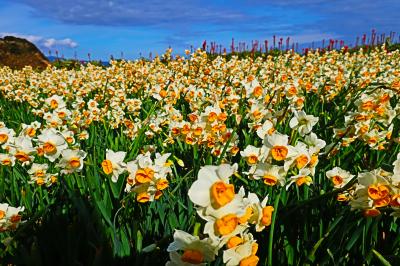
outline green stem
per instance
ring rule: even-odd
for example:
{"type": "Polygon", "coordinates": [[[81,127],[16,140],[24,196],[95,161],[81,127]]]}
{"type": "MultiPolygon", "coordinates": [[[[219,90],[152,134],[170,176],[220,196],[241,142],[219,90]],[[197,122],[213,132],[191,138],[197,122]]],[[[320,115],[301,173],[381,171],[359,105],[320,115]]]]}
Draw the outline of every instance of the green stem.
{"type": "Polygon", "coordinates": [[[273,210],[271,225],[269,234],[268,253],[268,260],[267,262],[269,266],[271,266],[273,265],[272,260],[273,242],[274,232],[275,224],[279,202],[281,194],[281,192],[279,192],[274,202],[274,212],[273,210]]]}

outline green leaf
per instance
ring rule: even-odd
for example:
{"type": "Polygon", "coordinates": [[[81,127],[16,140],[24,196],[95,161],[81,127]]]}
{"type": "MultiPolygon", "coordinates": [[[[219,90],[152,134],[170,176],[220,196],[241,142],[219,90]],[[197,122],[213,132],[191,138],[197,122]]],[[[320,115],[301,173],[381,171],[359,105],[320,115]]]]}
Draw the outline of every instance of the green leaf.
{"type": "Polygon", "coordinates": [[[372,249],[373,254],[374,254],[381,263],[381,265],[387,266],[391,266],[391,263],[384,258],[379,252],[374,249],[372,249]]]}

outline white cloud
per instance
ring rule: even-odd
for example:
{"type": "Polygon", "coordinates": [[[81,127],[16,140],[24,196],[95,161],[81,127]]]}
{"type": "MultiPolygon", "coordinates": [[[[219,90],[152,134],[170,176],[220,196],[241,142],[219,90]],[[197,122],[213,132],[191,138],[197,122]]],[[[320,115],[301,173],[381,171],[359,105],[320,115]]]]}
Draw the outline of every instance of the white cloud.
{"type": "Polygon", "coordinates": [[[28,35],[16,33],[8,32],[0,32],[0,37],[11,36],[22,38],[23,38],[35,44],[40,48],[43,49],[48,48],[46,49],[65,48],[74,48],[78,46],[78,43],[69,38],[62,39],[46,38],[41,36],[33,35],[28,35]]]}
{"type": "Polygon", "coordinates": [[[53,38],[48,38],[50,39],[46,39],[43,44],[46,48],[52,48],[56,46],[63,46],[71,48],[74,48],[78,46],[78,44],[69,38],[57,40],[53,38]]]}

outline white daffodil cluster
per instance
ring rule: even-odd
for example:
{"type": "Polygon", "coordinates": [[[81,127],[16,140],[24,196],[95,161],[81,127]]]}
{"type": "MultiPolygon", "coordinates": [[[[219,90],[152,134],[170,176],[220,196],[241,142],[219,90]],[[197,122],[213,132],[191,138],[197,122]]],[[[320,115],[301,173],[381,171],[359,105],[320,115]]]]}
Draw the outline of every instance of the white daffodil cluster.
{"type": "Polygon", "coordinates": [[[17,208],[13,207],[6,203],[1,203],[0,206],[0,233],[11,230],[15,230],[17,228],[21,221],[22,216],[21,218],[20,212],[24,212],[24,207],[19,207],[17,208]]]}
{"type": "MultiPolygon", "coordinates": [[[[349,201],[350,205],[353,210],[361,210],[365,216],[376,216],[380,215],[383,209],[390,211],[392,215],[397,217],[400,216],[400,152],[393,164],[394,167],[392,172],[386,171],[380,168],[371,171],[358,173],[355,184],[350,187],[346,190],[339,194],[337,199],[340,201],[349,201]]],[[[337,189],[342,188],[348,184],[354,177],[351,173],[338,167],[336,167],[326,172],[326,176],[332,181],[333,186],[337,189]]]]}
{"type": "Polygon", "coordinates": [[[230,182],[230,178],[237,170],[237,165],[223,164],[219,166],[205,166],[200,169],[197,180],[191,186],[188,193],[190,200],[196,205],[197,213],[206,223],[203,232],[207,237],[201,240],[197,236],[193,236],[181,231],[177,231],[174,235],[174,242],[170,244],[169,249],[171,261],[166,265],[191,265],[184,263],[198,264],[212,262],[220,249],[223,249],[223,260],[226,265],[256,265],[259,259],[256,255],[258,246],[251,233],[249,233],[249,226],[254,226],[257,232],[262,231],[265,227],[270,225],[272,216],[274,209],[272,206],[267,206],[268,196],[261,202],[255,193],[248,193],[247,198],[243,186],[236,194],[234,186],[230,182]]]}
{"type": "MultiPolygon", "coordinates": [[[[352,54],[341,51],[313,51],[304,56],[294,53],[284,53],[280,55],[253,58],[240,58],[234,55],[230,58],[219,56],[210,61],[205,51],[197,50],[187,58],[180,57],[164,62],[158,56],[152,61],[113,61],[108,69],[89,64],[77,70],[49,68],[39,73],[27,68],[17,73],[7,68],[0,69],[0,90],[7,100],[28,103],[35,114],[42,116],[51,127],[66,125],[69,129],[74,129],[81,138],[85,138],[85,130],[94,122],[105,122],[113,128],[120,128],[131,140],[138,136],[141,128],[146,125],[145,135],[150,139],[166,133],[164,145],[183,140],[186,144],[206,147],[213,154],[218,156],[229,139],[228,154],[235,155],[240,151],[238,138],[230,138],[235,129],[228,119],[240,125],[243,120],[251,132],[255,131],[262,138],[273,131],[276,123],[291,114],[290,127],[298,131],[301,136],[309,134],[317,118],[307,115],[303,109],[306,98],[315,95],[320,104],[327,104],[342,96],[349,100],[348,106],[338,107],[347,113],[334,124],[336,135],[340,140],[333,152],[348,146],[357,139],[363,141],[373,149],[385,149],[391,137],[393,121],[400,113],[399,93],[400,89],[400,75],[395,66],[400,63],[400,53],[396,51],[388,53],[383,46],[366,53],[362,50],[352,54]],[[147,116],[149,102],[158,106],[147,116]],[[352,89],[350,94],[344,91],[349,85],[352,89]],[[186,107],[182,109],[182,101],[186,107]],[[355,95],[356,99],[349,99],[355,95]]],[[[163,58],[171,58],[169,49],[163,58]]]]}
{"type": "Polygon", "coordinates": [[[167,188],[170,185],[167,178],[172,172],[170,165],[173,163],[166,161],[170,155],[169,153],[162,155],[156,152],[154,160],[151,158],[151,154],[149,151],[144,154],[139,154],[136,159],[125,163],[124,160],[127,153],[120,151],[116,152],[107,149],[106,158],[101,164],[104,173],[111,176],[113,182],[118,182],[119,176],[125,172],[129,174],[126,180],[125,192],[136,192],[136,201],[143,203],[159,199],[163,195],[163,190],[167,188]]]}
{"type": "Polygon", "coordinates": [[[371,149],[378,150],[385,150],[392,137],[393,129],[393,119],[400,116],[400,110],[398,101],[394,100],[399,94],[389,88],[381,88],[375,89],[373,88],[368,90],[363,91],[359,97],[355,102],[355,106],[352,110],[348,111],[344,119],[344,127],[340,128],[335,128],[335,136],[340,139],[340,141],[335,148],[335,152],[342,147],[347,147],[356,140],[364,141],[371,149]]]}
{"type": "Polygon", "coordinates": [[[74,143],[74,133],[64,127],[58,128],[42,126],[40,122],[34,122],[29,125],[22,124],[22,129],[18,134],[12,129],[7,128],[5,124],[0,122],[0,138],[2,150],[0,154],[0,165],[13,167],[17,162],[27,168],[27,172],[30,177],[29,183],[36,184],[40,186],[44,185],[49,186],[57,182],[57,178],[59,174],[68,174],[81,171],[84,165],[83,161],[86,156],[85,152],[79,149],[79,145],[74,143]],[[49,163],[39,163],[35,162],[42,157],[47,159],[49,163]]]}
{"type": "Polygon", "coordinates": [[[307,122],[299,122],[303,125],[299,126],[298,120],[307,117],[304,113],[293,117],[297,122],[292,122],[294,130],[298,130],[303,140],[297,140],[294,146],[289,144],[289,136],[280,133],[276,131],[271,131],[268,133],[258,135],[263,138],[263,145],[259,148],[249,145],[240,153],[250,167],[249,171],[244,173],[251,178],[257,180],[262,180],[268,186],[276,186],[274,185],[284,186],[288,189],[294,182],[298,187],[304,184],[309,185],[313,182],[312,177],[315,173],[315,169],[318,162],[318,156],[321,149],[325,147],[326,143],[320,139],[312,132],[312,126],[316,124],[316,120],[313,116],[308,118],[312,123],[307,125],[307,122]]]}

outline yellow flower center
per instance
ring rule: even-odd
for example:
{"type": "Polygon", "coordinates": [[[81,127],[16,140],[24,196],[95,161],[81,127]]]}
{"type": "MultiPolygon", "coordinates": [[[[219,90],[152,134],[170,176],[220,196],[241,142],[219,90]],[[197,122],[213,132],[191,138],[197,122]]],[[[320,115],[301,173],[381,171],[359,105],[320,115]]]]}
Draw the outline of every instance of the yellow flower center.
{"type": "Polygon", "coordinates": [[[21,215],[16,214],[16,215],[11,216],[10,220],[12,223],[16,223],[20,221],[21,219],[21,215]]]}
{"type": "Polygon", "coordinates": [[[162,196],[163,192],[159,190],[155,192],[154,199],[157,200],[162,196]]]}
{"type": "Polygon", "coordinates": [[[112,173],[113,170],[112,163],[110,160],[105,160],[101,163],[102,167],[102,168],[105,174],[107,174],[107,175],[112,173]]]}
{"type": "Polygon", "coordinates": [[[368,101],[361,104],[361,109],[364,110],[370,110],[374,109],[374,103],[372,101],[368,101]]]}
{"type": "Polygon", "coordinates": [[[36,134],[36,130],[33,128],[28,128],[27,131],[26,130],[28,136],[32,137],[36,134]]]}
{"type": "Polygon", "coordinates": [[[211,187],[211,192],[210,190],[211,196],[211,200],[212,206],[216,209],[217,209],[224,206],[233,200],[234,196],[235,196],[234,187],[232,184],[226,184],[222,181],[219,181],[214,183],[211,187]]]}
{"type": "Polygon", "coordinates": [[[315,154],[311,156],[311,159],[309,163],[309,167],[313,167],[317,164],[318,160],[318,155],[315,155],[315,154]]]}
{"type": "Polygon", "coordinates": [[[29,155],[28,155],[25,153],[21,151],[22,152],[18,152],[15,154],[15,158],[21,162],[25,162],[30,161],[30,159],[29,155]]]}
{"type": "Polygon", "coordinates": [[[198,116],[194,114],[189,114],[188,117],[191,122],[195,122],[198,118],[198,116]]]}
{"type": "Polygon", "coordinates": [[[363,134],[367,133],[369,129],[369,125],[365,125],[360,128],[360,133],[363,134]]]}
{"type": "Polygon", "coordinates": [[[331,179],[334,185],[337,186],[343,183],[343,178],[341,176],[337,175],[336,175],[331,178],[333,179],[331,179]]]}
{"type": "Polygon", "coordinates": [[[251,154],[251,155],[247,157],[247,162],[250,164],[256,164],[258,160],[258,158],[255,154],[251,154]]]}
{"type": "Polygon", "coordinates": [[[247,207],[246,210],[245,214],[237,219],[240,224],[244,224],[245,223],[252,217],[253,213],[253,209],[251,207],[247,207]]]}
{"type": "Polygon", "coordinates": [[[50,106],[52,109],[56,109],[58,106],[58,102],[57,101],[53,99],[52,101],[51,99],[50,106]]]}
{"type": "Polygon", "coordinates": [[[289,96],[293,96],[297,94],[297,92],[298,92],[296,87],[293,86],[288,89],[288,94],[289,96]]]}
{"type": "Polygon", "coordinates": [[[36,184],[40,186],[42,186],[45,182],[43,178],[40,177],[36,179],[36,184]]]}
{"type": "Polygon", "coordinates": [[[261,119],[263,115],[259,110],[255,110],[252,114],[255,120],[260,120],[261,119]]]}
{"type": "Polygon", "coordinates": [[[0,135],[0,144],[1,144],[5,143],[8,139],[8,135],[3,133],[1,134],[0,135]]]}
{"type": "Polygon", "coordinates": [[[80,158],[76,157],[72,157],[69,162],[69,165],[73,168],[79,168],[81,165],[80,158]]]}
{"type": "Polygon", "coordinates": [[[0,219],[3,219],[5,216],[5,212],[2,210],[0,210],[0,219]]]}
{"type": "Polygon", "coordinates": [[[57,150],[55,145],[54,144],[50,142],[46,142],[46,144],[45,142],[43,146],[44,152],[44,153],[48,154],[52,154],[56,153],[57,150]]]}
{"type": "Polygon", "coordinates": [[[197,127],[194,131],[194,135],[199,136],[202,134],[202,128],[201,127],[197,127]]]}
{"type": "Polygon", "coordinates": [[[259,260],[259,258],[258,257],[254,255],[251,255],[241,260],[239,266],[256,266],[258,264],[259,260]]]}
{"type": "Polygon", "coordinates": [[[381,213],[378,209],[372,208],[373,209],[368,209],[363,212],[365,213],[363,213],[365,217],[375,217],[380,215],[381,213]]]}
{"type": "Polygon", "coordinates": [[[160,90],[159,95],[163,98],[165,98],[167,95],[167,91],[163,90],[160,90]]]}
{"type": "Polygon", "coordinates": [[[199,264],[203,262],[204,260],[204,256],[201,251],[188,249],[187,251],[186,249],[181,257],[181,259],[184,263],[185,262],[192,264],[199,264]]]}
{"type": "Polygon", "coordinates": [[[149,201],[150,199],[150,195],[146,192],[141,192],[143,193],[139,193],[136,198],[137,201],[141,203],[145,203],[149,201]]]}
{"type": "Polygon", "coordinates": [[[299,186],[303,186],[301,185],[306,184],[312,182],[312,181],[311,177],[307,176],[303,176],[299,177],[296,181],[296,185],[299,186]]]}
{"type": "Polygon", "coordinates": [[[186,144],[191,145],[194,143],[194,139],[192,137],[188,136],[186,136],[185,141],[186,144]]]}
{"type": "Polygon", "coordinates": [[[300,169],[304,167],[308,164],[309,160],[307,155],[303,154],[298,157],[297,157],[295,161],[296,161],[296,166],[299,170],[300,169]]]}
{"type": "Polygon", "coordinates": [[[182,129],[182,134],[186,134],[185,135],[189,133],[190,131],[190,127],[188,125],[184,125],[182,129]]]}
{"type": "Polygon", "coordinates": [[[262,94],[263,90],[261,86],[256,86],[253,90],[253,95],[256,97],[260,97],[262,94]]]}
{"type": "Polygon", "coordinates": [[[271,150],[271,154],[274,160],[275,159],[277,161],[281,161],[286,159],[288,152],[288,148],[284,146],[274,146],[271,150]]]}
{"type": "Polygon", "coordinates": [[[231,237],[228,241],[226,245],[228,249],[235,247],[243,243],[243,239],[237,236],[232,236],[234,237],[231,237]]]}
{"type": "Polygon", "coordinates": [[[43,156],[44,154],[44,149],[41,147],[37,147],[37,155],[39,156],[43,156]]]}
{"type": "Polygon", "coordinates": [[[273,128],[270,128],[267,132],[268,135],[271,135],[276,131],[275,128],[271,127],[273,128]]]}
{"type": "Polygon", "coordinates": [[[274,210],[273,206],[267,206],[262,209],[262,213],[261,224],[265,226],[269,226],[271,224],[272,214],[272,213],[274,210]]]}
{"type": "Polygon", "coordinates": [[[5,165],[11,165],[12,161],[11,163],[11,159],[7,158],[6,157],[3,161],[2,159],[2,164],[5,165]]]}
{"type": "Polygon", "coordinates": [[[339,194],[337,197],[337,201],[347,201],[349,198],[345,195],[347,194],[339,194]]]}
{"type": "Polygon", "coordinates": [[[208,121],[212,123],[213,122],[218,118],[218,115],[214,112],[210,112],[208,116],[208,121]]]}
{"type": "Polygon", "coordinates": [[[269,186],[273,186],[276,185],[278,179],[274,176],[269,174],[265,174],[263,177],[264,183],[269,186]]]}
{"type": "Polygon", "coordinates": [[[153,179],[154,175],[154,170],[150,168],[146,167],[147,168],[137,170],[135,177],[136,181],[141,184],[150,182],[153,179]]]}
{"type": "Polygon", "coordinates": [[[385,185],[373,184],[368,186],[368,195],[371,199],[375,200],[379,200],[385,198],[389,195],[389,188],[385,185]]]}
{"type": "Polygon", "coordinates": [[[229,151],[233,154],[231,155],[236,155],[239,151],[240,150],[239,147],[236,146],[234,147],[229,151]]]}
{"type": "Polygon", "coordinates": [[[37,170],[35,173],[36,176],[39,177],[44,177],[45,176],[45,172],[42,170],[37,170]]]}
{"type": "Polygon", "coordinates": [[[61,119],[65,118],[66,114],[66,113],[61,111],[61,112],[58,113],[58,117],[61,119]]]}
{"type": "Polygon", "coordinates": [[[51,183],[56,183],[57,181],[57,177],[53,175],[52,177],[51,175],[50,181],[51,179],[51,183]]]}
{"type": "Polygon", "coordinates": [[[374,200],[374,206],[377,207],[384,207],[390,204],[391,200],[391,199],[390,195],[389,195],[385,197],[380,199],[374,200]]]}
{"type": "Polygon", "coordinates": [[[226,114],[222,112],[222,114],[221,112],[218,116],[218,120],[221,121],[225,121],[227,118],[227,114],[226,114]]]}
{"type": "Polygon", "coordinates": [[[159,179],[157,182],[156,186],[157,190],[163,190],[167,188],[169,183],[168,180],[164,179],[159,179]]]}
{"type": "Polygon", "coordinates": [[[214,224],[214,228],[217,234],[217,235],[221,235],[224,236],[229,234],[233,232],[236,228],[238,224],[238,217],[234,214],[227,214],[221,218],[216,220],[214,224]]]}

